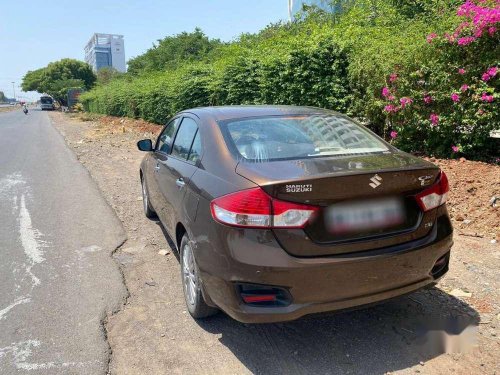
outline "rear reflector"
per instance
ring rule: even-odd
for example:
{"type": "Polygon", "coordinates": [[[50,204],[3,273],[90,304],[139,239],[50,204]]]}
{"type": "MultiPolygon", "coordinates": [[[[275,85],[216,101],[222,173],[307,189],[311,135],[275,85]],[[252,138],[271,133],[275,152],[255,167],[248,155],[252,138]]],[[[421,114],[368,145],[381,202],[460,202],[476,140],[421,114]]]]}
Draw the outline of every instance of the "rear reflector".
{"type": "Polygon", "coordinates": [[[276,299],[276,295],[246,295],[242,294],[242,298],[245,303],[253,303],[270,302],[274,302],[276,299]]]}
{"type": "Polygon", "coordinates": [[[292,299],[290,293],[285,289],[281,287],[262,285],[243,283],[237,283],[236,286],[238,294],[240,295],[243,303],[251,306],[268,307],[282,307],[290,305],[292,299]]]}
{"type": "Polygon", "coordinates": [[[319,207],[300,204],[278,200],[271,197],[259,187],[229,194],[215,199],[211,202],[211,210],[213,218],[219,222],[231,226],[257,228],[303,228],[311,218],[315,212],[319,210],[319,207]]]}
{"type": "Polygon", "coordinates": [[[427,189],[416,195],[417,202],[423,211],[428,211],[444,204],[447,200],[449,189],[449,185],[447,177],[445,173],[441,171],[436,183],[427,189]]]}

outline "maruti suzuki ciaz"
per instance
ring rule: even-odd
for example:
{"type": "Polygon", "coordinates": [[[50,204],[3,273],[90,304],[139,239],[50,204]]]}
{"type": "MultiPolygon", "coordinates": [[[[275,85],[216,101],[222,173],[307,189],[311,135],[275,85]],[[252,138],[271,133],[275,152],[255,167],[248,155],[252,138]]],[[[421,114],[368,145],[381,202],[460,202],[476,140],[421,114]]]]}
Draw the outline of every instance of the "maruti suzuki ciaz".
{"type": "Polygon", "coordinates": [[[252,323],[294,320],[306,314],[351,308],[375,303],[433,285],[447,272],[452,241],[452,228],[445,204],[449,187],[446,175],[437,166],[397,149],[349,117],[332,111],[308,107],[282,106],[228,106],[190,109],[177,114],[166,125],[155,142],[144,140],[138,142],[139,149],[147,152],[140,167],[144,209],[148,218],[158,217],[179,250],[184,295],[189,312],[195,318],[209,317],[220,309],[238,321],[252,323]]]}

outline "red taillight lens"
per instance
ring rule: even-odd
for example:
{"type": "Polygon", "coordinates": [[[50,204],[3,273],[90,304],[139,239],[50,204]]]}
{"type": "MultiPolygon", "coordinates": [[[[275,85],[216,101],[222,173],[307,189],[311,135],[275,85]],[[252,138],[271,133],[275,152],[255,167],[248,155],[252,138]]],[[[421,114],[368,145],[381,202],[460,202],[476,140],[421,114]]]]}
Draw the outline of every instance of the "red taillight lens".
{"type": "Polygon", "coordinates": [[[227,225],[242,227],[265,228],[301,228],[305,226],[310,218],[320,208],[313,206],[305,205],[282,201],[274,199],[267,194],[260,188],[252,188],[223,196],[216,199],[211,202],[211,209],[212,215],[215,220],[227,225]]]}
{"type": "Polygon", "coordinates": [[[447,198],[449,190],[449,185],[447,177],[445,173],[441,171],[437,182],[433,185],[416,196],[417,201],[419,205],[424,212],[435,208],[443,204],[447,201],[447,198]]]}

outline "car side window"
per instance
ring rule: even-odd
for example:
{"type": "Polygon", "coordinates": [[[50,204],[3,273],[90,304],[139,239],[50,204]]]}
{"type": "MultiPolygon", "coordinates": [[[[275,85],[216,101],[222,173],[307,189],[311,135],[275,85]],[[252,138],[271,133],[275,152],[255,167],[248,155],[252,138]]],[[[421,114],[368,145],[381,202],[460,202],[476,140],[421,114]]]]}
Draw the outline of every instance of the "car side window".
{"type": "Polygon", "coordinates": [[[182,122],[175,138],[172,149],[171,155],[178,157],[178,158],[187,160],[193,143],[194,138],[198,128],[196,122],[190,118],[185,117],[182,122]]]}
{"type": "Polygon", "coordinates": [[[165,153],[169,153],[171,144],[177,128],[181,118],[176,118],[166,125],[165,129],[164,129],[158,138],[156,147],[156,151],[159,151],[165,153]]]}
{"type": "Polygon", "coordinates": [[[188,160],[194,163],[195,163],[200,159],[201,155],[201,143],[200,134],[199,130],[198,130],[195,136],[189,155],[188,160]]]}

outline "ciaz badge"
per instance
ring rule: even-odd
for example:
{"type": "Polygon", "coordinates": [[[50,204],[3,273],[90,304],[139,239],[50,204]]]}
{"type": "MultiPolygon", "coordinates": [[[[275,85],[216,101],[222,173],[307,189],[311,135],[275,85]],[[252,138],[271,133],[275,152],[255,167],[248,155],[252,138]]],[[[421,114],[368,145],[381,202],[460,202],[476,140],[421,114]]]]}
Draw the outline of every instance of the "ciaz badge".
{"type": "Polygon", "coordinates": [[[312,184],[299,184],[295,185],[286,185],[285,188],[286,192],[289,193],[295,193],[312,192],[312,184]]]}
{"type": "Polygon", "coordinates": [[[428,175],[426,176],[422,176],[418,177],[419,182],[420,181],[422,187],[430,183],[433,176],[428,175]]]}

